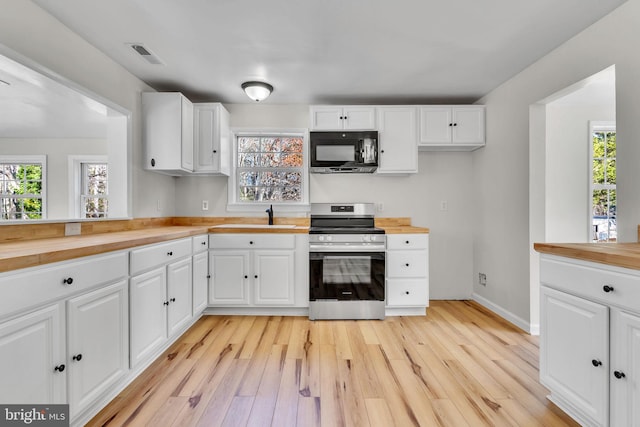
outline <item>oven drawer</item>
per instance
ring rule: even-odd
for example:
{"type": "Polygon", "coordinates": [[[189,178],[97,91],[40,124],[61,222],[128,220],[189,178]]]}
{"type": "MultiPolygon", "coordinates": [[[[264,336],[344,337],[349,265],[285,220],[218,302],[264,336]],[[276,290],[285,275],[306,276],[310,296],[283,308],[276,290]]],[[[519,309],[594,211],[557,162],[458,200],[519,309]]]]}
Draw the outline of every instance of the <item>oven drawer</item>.
{"type": "Polygon", "coordinates": [[[410,277],[426,277],[428,273],[428,261],[426,252],[422,250],[417,250],[415,251],[388,251],[386,259],[387,259],[386,265],[387,269],[386,273],[387,277],[409,278],[410,277]]]}
{"type": "Polygon", "coordinates": [[[428,282],[424,279],[391,279],[387,281],[387,306],[419,306],[423,307],[428,304],[428,282]]]}

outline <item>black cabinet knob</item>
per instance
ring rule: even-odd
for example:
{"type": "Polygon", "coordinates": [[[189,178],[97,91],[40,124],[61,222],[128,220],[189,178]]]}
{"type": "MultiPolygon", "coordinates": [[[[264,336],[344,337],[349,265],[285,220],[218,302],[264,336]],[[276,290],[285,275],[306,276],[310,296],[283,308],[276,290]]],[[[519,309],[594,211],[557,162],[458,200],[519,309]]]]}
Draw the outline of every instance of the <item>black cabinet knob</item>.
{"type": "Polygon", "coordinates": [[[165,301],[164,303],[163,301],[163,305],[168,306],[169,305],[169,301],[165,301]]]}
{"type": "Polygon", "coordinates": [[[409,267],[409,263],[406,263],[405,266],[408,267],[409,267]]]}
{"type": "Polygon", "coordinates": [[[64,278],[62,282],[64,283],[62,284],[66,284],[69,285],[73,283],[73,278],[69,277],[70,278],[64,278]]]}
{"type": "Polygon", "coordinates": [[[405,294],[408,295],[411,293],[409,291],[405,291],[405,294]]]}
{"type": "Polygon", "coordinates": [[[449,123],[449,126],[452,127],[453,125],[453,123],[449,123]]]}
{"type": "Polygon", "coordinates": [[[603,291],[607,293],[613,292],[614,291],[614,287],[613,287],[609,285],[604,285],[603,287],[603,291]]]}
{"type": "Polygon", "coordinates": [[[596,359],[593,359],[591,362],[594,367],[597,367],[602,365],[602,362],[596,359]]]}
{"type": "Polygon", "coordinates": [[[381,153],[384,153],[384,150],[380,150],[381,153]]]}
{"type": "Polygon", "coordinates": [[[175,302],[176,300],[175,296],[174,298],[172,298],[171,297],[170,302],[175,302]]]}
{"type": "Polygon", "coordinates": [[[258,275],[254,275],[254,278],[257,279],[258,277],[258,275]]]}
{"type": "Polygon", "coordinates": [[[248,279],[248,275],[245,275],[244,278],[247,279],[248,279]]]}
{"type": "Polygon", "coordinates": [[[617,379],[621,379],[626,377],[626,376],[623,372],[619,371],[614,371],[614,375],[617,379]]]}
{"type": "Polygon", "coordinates": [[[211,275],[207,275],[206,277],[207,279],[211,278],[211,275]]]}
{"type": "Polygon", "coordinates": [[[407,240],[406,239],[405,244],[409,244],[410,242],[411,241],[407,240]]]}
{"type": "Polygon", "coordinates": [[[57,366],[53,369],[58,372],[62,372],[64,371],[66,366],[63,364],[57,366]]]}
{"type": "Polygon", "coordinates": [[[201,241],[201,245],[206,246],[207,243],[203,241],[202,243],[201,241]]]}
{"type": "Polygon", "coordinates": [[[250,241],[249,244],[252,245],[255,243],[252,241],[250,241]]]}
{"type": "Polygon", "coordinates": [[[156,162],[154,158],[152,158],[151,161],[151,166],[154,167],[155,167],[156,162]]]}
{"type": "Polygon", "coordinates": [[[213,150],[213,153],[217,153],[217,150],[213,150]]]}
{"type": "Polygon", "coordinates": [[[83,354],[77,354],[79,355],[74,355],[72,358],[72,360],[77,361],[81,361],[83,356],[81,355],[83,354]]]}
{"type": "Polygon", "coordinates": [[[453,123],[454,128],[456,125],[457,127],[457,123],[453,123]]]}

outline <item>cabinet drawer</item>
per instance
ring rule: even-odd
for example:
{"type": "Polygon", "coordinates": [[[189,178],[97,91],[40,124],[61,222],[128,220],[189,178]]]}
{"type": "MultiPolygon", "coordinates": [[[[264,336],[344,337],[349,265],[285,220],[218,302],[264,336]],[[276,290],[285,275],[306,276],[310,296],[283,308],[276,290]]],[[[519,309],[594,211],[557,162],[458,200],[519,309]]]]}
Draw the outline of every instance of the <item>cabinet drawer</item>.
{"type": "Polygon", "coordinates": [[[387,240],[387,249],[395,250],[408,249],[428,249],[428,234],[390,234],[386,236],[387,240]]]}
{"type": "Polygon", "coordinates": [[[428,267],[427,252],[422,250],[417,250],[413,251],[388,251],[386,258],[386,275],[389,277],[427,277],[428,273],[428,267]]]}
{"type": "Polygon", "coordinates": [[[540,280],[542,284],[560,290],[588,299],[631,310],[635,312],[640,312],[640,272],[619,268],[610,267],[602,264],[583,262],[566,262],[562,260],[543,257],[540,263],[540,280]],[[628,275],[625,271],[629,271],[628,275]]]}
{"type": "Polygon", "coordinates": [[[131,251],[130,260],[130,274],[134,275],[138,273],[190,255],[192,250],[192,238],[186,238],[157,244],[150,245],[137,249],[131,251]]]}
{"type": "Polygon", "coordinates": [[[203,252],[207,250],[209,246],[209,242],[208,235],[202,235],[200,236],[194,236],[192,239],[192,250],[194,254],[197,253],[203,252]]]}
{"type": "Polygon", "coordinates": [[[291,249],[295,248],[295,234],[277,234],[273,233],[257,234],[242,234],[213,234],[209,236],[209,244],[210,248],[215,249],[227,248],[232,249],[291,249]]]}
{"type": "Polygon", "coordinates": [[[0,316],[26,309],[26,308],[65,297],[101,284],[109,283],[127,276],[128,267],[127,252],[119,252],[113,254],[82,258],[78,260],[61,262],[5,275],[0,278],[0,316]]]}
{"type": "Polygon", "coordinates": [[[428,306],[428,284],[426,280],[422,279],[393,279],[387,281],[387,306],[428,306]]]}

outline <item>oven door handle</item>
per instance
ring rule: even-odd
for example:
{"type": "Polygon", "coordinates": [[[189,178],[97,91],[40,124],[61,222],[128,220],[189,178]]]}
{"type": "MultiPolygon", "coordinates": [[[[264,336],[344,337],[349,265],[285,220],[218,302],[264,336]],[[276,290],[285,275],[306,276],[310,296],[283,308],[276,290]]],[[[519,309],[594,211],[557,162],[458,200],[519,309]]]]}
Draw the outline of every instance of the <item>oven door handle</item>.
{"type": "Polygon", "coordinates": [[[324,259],[334,260],[337,259],[346,259],[344,258],[351,259],[360,259],[367,260],[371,259],[371,255],[360,256],[354,255],[344,255],[340,256],[324,256],[324,259]]]}

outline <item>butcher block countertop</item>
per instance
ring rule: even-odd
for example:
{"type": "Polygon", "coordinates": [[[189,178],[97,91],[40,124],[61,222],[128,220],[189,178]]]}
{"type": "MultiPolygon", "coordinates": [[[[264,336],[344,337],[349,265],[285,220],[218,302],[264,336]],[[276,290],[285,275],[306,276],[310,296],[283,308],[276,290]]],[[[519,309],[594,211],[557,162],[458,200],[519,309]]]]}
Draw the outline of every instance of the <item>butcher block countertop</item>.
{"type": "MultiPolygon", "coordinates": [[[[149,244],[209,233],[308,233],[308,219],[304,218],[279,219],[274,227],[266,226],[264,218],[203,218],[176,217],[161,219],[140,219],[82,223],[82,235],[64,236],[64,223],[11,225],[1,227],[3,238],[0,242],[0,272],[4,272],[113,251],[127,249],[149,244]]],[[[376,225],[385,229],[387,234],[420,233],[429,233],[429,228],[411,227],[409,218],[376,218],[376,225]]]]}
{"type": "Polygon", "coordinates": [[[535,243],[534,248],[537,252],[595,262],[615,266],[640,270],[640,243],[535,243]]]}

